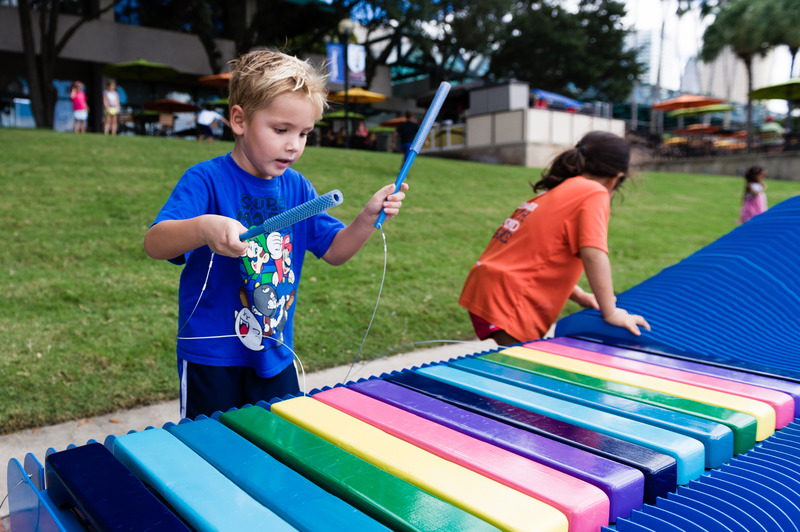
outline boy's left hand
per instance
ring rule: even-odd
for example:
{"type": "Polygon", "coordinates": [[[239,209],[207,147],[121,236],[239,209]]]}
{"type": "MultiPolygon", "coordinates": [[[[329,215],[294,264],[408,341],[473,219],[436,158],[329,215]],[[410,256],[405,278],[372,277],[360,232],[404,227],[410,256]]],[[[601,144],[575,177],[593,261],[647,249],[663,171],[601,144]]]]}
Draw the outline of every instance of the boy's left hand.
{"type": "Polygon", "coordinates": [[[386,185],[374,194],[365,207],[365,212],[367,210],[374,223],[382,210],[386,213],[386,221],[398,214],[402,205],[402,201],[405,197],[405,191],[409,189],[409,185],[406,182],[402,183],[399,191],[395,193],[395,184],[386,185]]]}
{"type": "Polygon", "coordinates": [[[375,224],[381,211],[386,210],[386,220],[390,219],[398,213],[405,195],[405,191],[409,188],[407,184],[403,183],[398,191],[394,192],[395,184],[384,186],[373,195],[352,223],[337,233],[327,252],[321,258],[331,265],[344,264],[357,253],[373,233],[375,224]]]}

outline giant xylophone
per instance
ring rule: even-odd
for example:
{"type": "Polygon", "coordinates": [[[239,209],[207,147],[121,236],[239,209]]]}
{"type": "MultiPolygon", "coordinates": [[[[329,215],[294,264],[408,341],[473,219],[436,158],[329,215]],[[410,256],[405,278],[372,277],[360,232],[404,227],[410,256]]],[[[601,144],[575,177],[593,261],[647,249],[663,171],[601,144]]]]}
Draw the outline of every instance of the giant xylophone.
{"type": "Polygon", "coordinates": [[[800,251],[800,197],[780,204],[670,268],[619,296],[620,306],[646,316],[654,329],[636,338],[604,325],[596,311],[583,311],[560,321],[553,339],[484,352],[242,408],[57,451],[49,450],[43,465],[30,453],[21,464],[13,458],[8,467],[11,532],[42,530],[354,530],[709,531],[800,531],[800,351],[795,336],[800,308],[796,269],[800,251]]]}

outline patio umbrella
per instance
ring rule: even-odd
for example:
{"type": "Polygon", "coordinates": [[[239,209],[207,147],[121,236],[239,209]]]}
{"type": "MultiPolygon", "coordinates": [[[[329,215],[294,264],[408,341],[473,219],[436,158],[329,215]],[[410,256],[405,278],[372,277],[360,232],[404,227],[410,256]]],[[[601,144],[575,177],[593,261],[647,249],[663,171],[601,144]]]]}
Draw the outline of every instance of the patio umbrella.
{"type": "Polygon", "coordinates": [[[712,134],[716,133],[720,131],[720,126],[715,126],[703,124],[691,124],[686,129],[686,134],[693,135],[705,135],[712,134]]]}
{"type": "Polygon", "coordinates": [[[110,64],[103,68],[102,72],[104,76],[120,80],[147,81],[160,81],[174,78],[179,72],[171,66],[165,64],[152,62],[142,59],[138,59],[134,61],[110,64]]]}
{"type": "Polygon", "coordinates": [[[731,111],[735,108],[733,104],[726,104],[713,104],[700,107],[677,109],[673,111],[669,111],[666,115],[670,117],[689,116],[704,114],[723,112],[731,111]]]}
{"type": "Polygon", "coordinates": [[[530,92],[540,99],[548,102],[548,105],[558,104],[562,105],[566,108],[581,108],[584,104],[579,101],[560,94],[540,89],[534,89],[530,92]]]}
{"type": "Polygon", "coordinates": [[[760,88],[749,93],[750,98],[756,100],[779,99],[793,101],[800,100],[800,78],[793,78],[786,82],[760,88]]]}
{"type": "Polygon", "coordinates": [[[691,94],[684,94],[674,98],[662,101],[652,106],[652,110],[663,111],[672,111],[680,109],[693,108],[724,103],[723,99],[691,94]]]}
{"type": "Polygon", "coordinates": [[[198,78],[198,82],[205,85],[217,87],[228,87],[231,76],[231,73],[223,73],[211,75],[203,76],[198,78]]]}
{"type": "MultiPolygon", "coordinates": [[[[339,110],[331,113],[329,113],[323,116],[324,119],[344,119],[345,115],[344,110],[339,110]]],[[[365,118],[365,116],[361,114],[349,112],[347,117],[350,119],[356,119],[360,120],[365,118]]]]}
{"type": "Polygon", "coordinates": [[[389,127],[395,127],[399,124],[404,122],[407,121],[406,117],[404,116],[400,116],[382,122],[381,121],[380,126],[389,127]]]}
{"type": "Polygon", "coordinates": [[[172,99],[166,98],[147,101],[143,106],[145,110],[169,114],[188,112],[195,112],[200,110],[200,108],[193,104],[172,99]]]}
{"type": "Polygon", "coordinates": [[[361,104],[374,103],[384,101],[388,98],[384,95],[376,92],[370,91],[357,87],[350,89],[345,93],[345,91],[339,91],[328,96],[328,100],[338,102],[344,102],[345,96],[347,93],[348,102],[354,104],[361,104]]]}
{"type": "Polygon", "coordinates": [[[760,127],[760,131],[765,132],[770,131],[779,134],[783,134],[785,130],[783,126],[777,122],[773,121],[763,123],[760,127]]]}

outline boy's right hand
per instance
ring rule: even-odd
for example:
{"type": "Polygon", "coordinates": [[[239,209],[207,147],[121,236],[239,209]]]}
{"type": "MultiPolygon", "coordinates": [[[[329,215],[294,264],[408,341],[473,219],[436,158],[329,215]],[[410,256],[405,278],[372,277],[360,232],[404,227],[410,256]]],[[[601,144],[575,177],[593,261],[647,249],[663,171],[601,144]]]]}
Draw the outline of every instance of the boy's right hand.
{"type": "Polygon", "coordinates": [[[245,255],[248,248],[248,242],[239,240],[239,235],[248,230],[237,220],[223,216],[217,215],[202,215],[201,220],[200,229],[203,241],[215,254],[237,258],[245,255]]]}
{"type": "Polygon", "coordinates": [[[624,309],[617,307],[609,317],[604,317],[604,320],[611,325],[623,328],[627,330],[636,336],[640,336],[641,332],[639,326],[643,327],[650,332],[651,329],[649,323],[640,315],[630,314],[624,309]]]}

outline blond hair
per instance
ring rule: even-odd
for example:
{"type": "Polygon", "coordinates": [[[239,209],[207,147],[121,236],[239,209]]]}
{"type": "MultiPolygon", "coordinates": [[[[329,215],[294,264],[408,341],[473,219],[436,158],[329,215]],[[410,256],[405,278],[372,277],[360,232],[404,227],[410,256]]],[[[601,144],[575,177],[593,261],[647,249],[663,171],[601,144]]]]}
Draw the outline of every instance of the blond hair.
{"type": "Polygon", "coordinates": [[[321,118],[326,105],[326,89],[327,75],[315,68],[308,62],[278,51],[270,50],[259,50],[249,52],[230,62],[232,68],[229,86],[229,106],[240,105],[248,119],[256,112],[268,108],[278,95],[290,92],[294,92],[306,95],[312,104],[317,115],[317,119],[321,118]]]}

